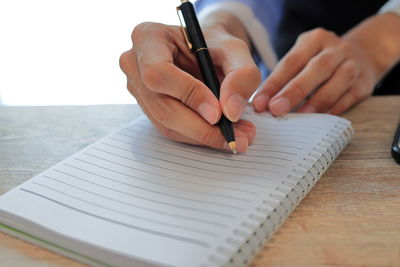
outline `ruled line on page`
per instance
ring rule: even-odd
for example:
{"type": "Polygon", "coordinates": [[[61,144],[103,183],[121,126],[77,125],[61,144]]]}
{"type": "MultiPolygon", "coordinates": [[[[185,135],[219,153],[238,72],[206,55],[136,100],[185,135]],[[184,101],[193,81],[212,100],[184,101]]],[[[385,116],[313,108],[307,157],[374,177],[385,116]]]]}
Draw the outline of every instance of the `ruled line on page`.
{"type": "Polygon", "coordinates": [[[200,216],[204,216],[204,213],[211,215],[216,215],[219,217],[234,219],[235,217],[234,215],[226,213],[219,211],[220,212],[215,212],[211,210],[197,208],[192,205],[180,205],[169,202],[158,200],[154,198],[144,197],[141,195],[136,194],[131,191],[128,192],[120,190],[114,187],[101,184],[89,180],[88,183],[90,182],[92,184],[98,186],[100,186],[108,190],[113,191],[117,193],[125,195],[131,198],[132,198],[145,201],[146,203],[149,202],[156,204],[160,204],[160,205],[173,207],[180,210],[184,210],[182,212],[193,211],[203,214],[200,216]]]}
{"type": "Polygon", "coordinates": [[[185,210],[195,211],[201,213],[209,214],[227,218],[231,219],[235,219],[235,215],[220,212],[216,212],[209,210],[196,208],[192,206],[179,205],[167,202],[165,202],[146,197],[141,196],[136,194],[130,193],[111,188],[108,189],[113,190],[114,190],[119,193],[125,194],[131,197],[150,202],[162,205],[168,206],[185,210]]]}
{"type": "MultiPolygon", "coordinates": [[[[129,135],[119,132],[115,134],[124,136],[129,137],[136,140],[136,138],[140,140],[145,141],[145,143],[159,145],[164,148],[168,148],[172,150],[184,151],[194,156],[193,154],[202,156],[206,156],[206,158],[214,158],[222,161],[235,162],[243,162],[255,164],[258,163],[277,166],[282,166],[284,165],[275,163],[263,161],[264,162],[246,160],[246,161],[240,159],[250,155],[243,154],[239,154],[234,157],[229,153],[224,151],[224,153],[220,150],[223,154],[229,155],[229,159],[221,156],[216,156],[208,154],[186,149],[179,146],[179,143],[175,143],[167,144],[170,142],[165,139],[159,139],[159,142],[149,141],[147,137],[142,137],[139,135],[129,135]]],[[[268,155],[264,155],[259,158],[270,159],[274,159],[282,161],[291,161],[290,159],[276,156],[268,155]]],[[[195,160],[202,160],[204,157],[199,158],[197,156],[195,160]]],[[[149,148],[149,146],[139,146],[145,148],[149,148]]],[[[287,154],[291,154],[293,153],[287,152],[281,152],[287,154]]],[[[115,139],[115,137],[111,137],[108,139],[115,139]]],[[[231,167],[233,165],[225,165],[231,167]]],[[[150,146],[150,149],[155,149],[150,146]]],[[[207,163],[211,163],[208,160],[207,163]]],[[[136,142],[134,145],[136,146],[136,142]]]]}
{"type": "MultiPolygon", "coordinates": [[[[300,147],[291,146],[285,145],[278,145],[268,144],[264,144],[263,147],[268,147],[281,148],[285,148],[298,150],[302,151],[303,149],[300,147]]],[[[269,149],[261,148],[253,146],[250,146],[249,148],[249,152],[254,151],[270,152],[270,150],[269,149]]],[[[295,155],[297,156],[298,154],[296,153],[295,155]]]]}
{"type": "Polygon", "coordinates": [[[286,142],[286,138],[289,138],[293,137],[297,139],[298,138],[313,140],[315,138],[310,136],[295,135],[289,134],[285,134],[279,133],[281,134],[275,134],[263,133],[262,136],[260,136],[256,137],[260,140],[267,140],[267,141],[271,139],[271,138],[265,136],[280,137],[287,137],[284,139],[286,142]]]}
{"type": "MultiPolygon", "coordinates": [[[[256,139],[253,145],[253,146],[257,146],[257,147],[266,145],[265,146],[269,145],[270,142],[281,142],[286,144],[288,143],[292,143],[304,145],[305,145],[309,144],[306,142],[295,140],[284,139],[272,138],[268,138],[266,143],[260,142],[260,138],[256,139]]],[[[252,148],[253,147],[248,148],[251,150],[252,148]]]]}
{"type": "MultiPolygon", "coordinates": [[[[230,191],[241,192],[251,194],[251,195],[258,194],[258,192],[241,189],[234,188],[225,186],[221,186],[213,184],[207,184],[190,181],[185,180],[177,178],[174,178],[163,175],[158,174],[157,176],[153,174],[156,178],[160,178],[160,177],[167,180],[174,180],[183,183],[187,184],[191,184],[208,188],[212,187],[230,191]]],[[[114,173],[138,180],[142,180],[143,181],[158,184],[162,184],[160,183],[156,183],[150,180],[129,174],[122,173],[111,169],[103,168],[104,169],[114,173]]],[[[76,166],[64,162],[63,164],[72,168],[74,168],[90,174],[101,176],[101,174],[100,174],[86,170],[76,166]]],[[[114,181],[119,182],[119,181],[120,180],[108,178],[114,181]]],[[[145,171],[140,174],[145,174],[145,171]]],[[[145,177],[147,176],[142,176],[145,177]]]]}
{"type": "MultiPolygon", "coordinates": [[[[202,170],[209,174],[209,176],[199,175],[197,175],[192,172],[187,172],[181,169],[171,168],[163,166],[159,164],[153,164],[153,163],[136,160],[134,160],[130,158],[123,157],[108,153],[108,154],[105,152],[100,150],[98,151],[103,152],[107,155],[110,155],[115,157],[124,159],[134,163],[138,163],[141,164],[158,168],[162,170],[165,170],[180,174],[192,175],[200,177],[205,177],[212,178],[216,177],[215,172],[207,170],[202,170]]],[[[264,176],[254,175],[244,174],[246,175],[239,174],[235,174],[223,172],[220,172],[218,176],[221,177],[221,175],[224,175],[235,176],[243,179],[241,180],[245,182],[245,178],[253,178],[265,181],[270,181],[271,179],[269,178],[264,176]]],[[[107,162],[111,163],[118,164],[118,163],[107,158],[98,156],[98,154],[92,154],[88,152],[84,152],[83,154],[101,159],[107,162]]],[[[225,179],[226,181],[231,180],[229,179],[225,179]]],[[[126,165],[124,166],[128,166],[130,165],[126,165]]]]}
{"type": "MultiPolygon", "coordinates": [[[[205,235],[215,238],[218,237],[218,233],[208,231],[191,227],[184,225],[175,224],[164,221],[157,220],[140,216],[113,208],[108,207],[73,195],[44,184],[40,183],[34,181],[33,184],[41,186],[57,193],[90,205],[94,207],[102,209],[107,211],[112,212],[129,217],[135,219],[163,226],[171,227],[172,228],[183,229],[189,232],[205,235]]],[[[129,224],[132,226],[136,226],[138,225],[129,224]]]]}
{"type": "MultiPolygon", "coordinates": [[[[185,144],[169,140],[165,138],[154,135],[148,133],[137,131],[133,134],[124,133],[125,129],[123,129],[115,134],[129,138],[137,138],[140,140],[145,140],[152,143],[160,145],[164,145],[181,151],[185,151],[196,154],[217,159],[232,160],[240,162],[250,162],[255,163],[250,160],[243,160],[242,158],[252,157],[254,156],[248,153],[243,154],[239,154],[234,157],[228,152],[220,151],[222,150],[217,150],[219,153],[215,155],[209,153],[209,148],[205,152],[204,147],[200,146],[192,146],[191,148],[195,147],[196,148],[201,148],[201,150],[188,149],[187,144],[185,144]]],[[[293,154],[292,152],[284,151],[271,151],[284,154],[289,154],[289,155],[293,154]]],[[[260,156],[267,159],[270,157],[264,154],[265,155],[260,156]]],[[[286,148],[293,148],[291,147],[286,145],[286,148]]],[[[115,138],[114,136],[109,138],[115,138]]],[[[263,161],[258,163],[264,163],[263,161]]]]}
{"type": "MultiPolygon", "coordinates": [[[[125,205],[131,207],[139,209],[158,214],[160,214],[171,217],[178,218],[185,220],[193,221],[202,223],[218,227],[223,228],[227,227],[227,225],[222,223],[203,219],[204,218],[184,216],[182,214],[166,212],[162,210],[158,209],[154,209],[134,204],[104,195],[98,193],[93,191],[82,188],[50,176],[48,175],[42,175],[46,178],[54,181],[83,192],[102,198],[125,205]]],[[[124,192],[107,187],[97,183],[89,183],[92,184],[120,194],[124,194],[124,192]]]]}
{"type": "MultiPolygon", "coordinates": [[[[188,201],[190,202],[203,203],[211,205],[218,206],[224,208],[228,208],[234,210],[238,210],[243,211],[243,209],[239,207],[232,205],[227,204],[225,203],[221,203],[213,201],[199,199],[180,196],[165,192],[157,190],[149,189],[150,188],[141,187],[134,185],[129,185],[130,187],[137,188],[137,189],[149,192],[156,194],[162,195],[173,198],[188,201]]],[[[93,183],[93,182],[85,180],[86,179],[71,174],[65,173],[65,175],[81,180],[88,182],[93,183]]],[[[131,193],[124,192],[124,194],[130,195],[129,194],[131,193]]],[[[124,191],[120,191],[121,194],[124,191]]]]}
{"type": "Polygon", "coordinates": [[[306,134],[317,135],[319,134],[319,132],[313,131],[302,130],[292,129],[285,127],[277,127],[275,128],[258,126],[257,128],[257,132],[263,133],[274,132],[283,132],[281,131],[287,132],[304,133],[306,134]]]}
{"type": "MultiPolygon", "coordinates": [[[[253,186],[257,188],[258,187],[266,186],[269,184],[256,183],[245,180],[224,179],[219,177],[209,177],[197,174],[189,174],[195,177],[198,177],[202,179],[211,180],[217,180],[222,182],[226,182],[235,183],[243,185],[248,185],[253,186]]],[[[172,177],[164,175],[156,172],[153,172],[139,168],[130,165],[126,165],[119,162],[115,162],[111,160],[108,160],[97,155],[85,154],[84,152],[84,154],[94,158],[96,158],[100,160],[109,162],[109,163],[130,169],[137,171],[139,171],[152,175],[157,175],[163,177],[171,178],[172,177]]],[[[86,161],[80,158],[76,157],[72,159],[83,162],[90,165],[95,166],[102,169],[118,173],[120,173],[112,169],[101,166],[89,161],[86,161]]],[[[178,172],[175,170],[167,170],[176,173],[178,172]]],[[[183,172],[180,174],[187,174],[189,173],[183,172]]],[[[162,169],[163,168],[157,167],[158,168],[162,169]]]]}
{"type": "Polygon", "coordinates": [[[292,116],[297,114],[289,114],[285,117],[281,119],[278,119],[271,116],[260,115],[256,114],[251,114],[250,116],[246,115],[244,117],[245,120],[249,120],[254,124],[255,124],[257,128],[263,128],[266,124],[269,126],[280,128],[280,127],[285,128],[296,128],[294,127],[303,128],[320,130],[324,130],[324,127],[314,126],[316,125],[304,124],[299,124],[287,121],[289,120],[293,120],[297,119],[297,116],[292,116]]]}
{"type": "MultiPolygon", "coordinates": [[[[254,167],[249,166],[237,165],[238,166],[222,164],[214,162],[206,161],[193,157],[182,156],[182,155],[165,152],[161,150],[155,149],[153,147],[149,148],[144,146],[136,145],[135,144],[135,148],[139,147],[150,150],[151,156],[141,153],[144,150],[135,149],[134,153],[131,149],[129,149],[108,143],[106,142],[100,142],[102,144],[125,151],[130,153],[135,154],[145,155],[156,159],[160,159],[164,155],[175,157],[193,162],[197,167],[201,163],[207,164],[220,167],[229,167],[229,169],[238,169],[243,170],[243,169],[263,171],[270,171],[267,169],[262,169],[254,167]],[[163,154],[157,157],[154,152],[163,154]]],[[[280,167],[284,166],[280,164],[274,164],[262,163],[260,164],[271,165],[280,167]]],[[[287,161],[292,161],[289,159],[285,159],[276,157],[272,157],[275,159],[287,161]]],[[[254,162],[249,164],[257,165],[254,162]]],[[[232,162],[236,162],[234,159],[232,162]]],[[[173,162],[176,163],[178,162],[173,162]]]]}
{"type": "MultiPolygon", "coordinates": [[[[168,146],[177,149],[185,151],[189,151],[191,153],[202,155],[209,157],[221,159],[227,159],[220,156],[209,155],[210,153],[199,152],[193,149],[189,150],[190,149],[185,148],[185,144],[183,144],[171,141],[161,136],[153,135],[150,133],[146,133],[144,132],[126,128],[116,134],[128,137],[136,138],[150,142],[148,136],[154,137],[152,141],[155,144],[167,145],[168,146]],[[128,131],[137,133],[134,135],[130,135],[122,132],[127,129],[128,131]],[[154,138],[159,141],[160,142],[155,142],[154,138]],[[143,138],[143,133],[145,135],[143,138]]],[[[291,152],[283,151],[275,151],[263,150],[266,152],[273,152],[292,155],[297,155],[291,152]]],[[[254,161],[237,159],[235,156],[234,161],[243,162],[250,162],[254,163],[254,161]]],[[[245,154],[239,154],[238,157],[249,157],[249,156],[253,157],[253,155],[247,153],[245,154]]],[[[298,147],[282,146],[287,148],[302,149],[298,147]]],[[[267,154],[260,157],[267,158],[271,158],[267,154]]],[[[113,136],[109,138],[114,138],[113,136]]],[[[276,147],[281,147],[280,145],[276,147]]],[[[251,145],[250,148],[251,150],[251,145]]],[[[222,153],[225,154],[227,153],[222,153]]],[[[233,158],[228,158],[231,159],[233,158]]]]}
{"type": "MultiPolygon", "coordinates": [[[[151,133],[152,132],[144,131],[138,131],[129,127],[127,127],[123,129],[120,131],[124,131],[127,130],[131,132],[143,133],[144,134],[151,136],[163,142],[168,142],[176,144],[179,146],[180,145],[184,145],[167,139],[161,135],[159,134],[156,135],[151,133]]],[[[307,142],[305,142],[298,140],[281,139],[277,138],[268,138],[269,141],[273,142],[277,142],[288,143],[286,142],[292,143],[303,144],[307,144],[307,142]]],[[[257,145],[257,146],[262,145],[269,145],[269,143],[264,144],[260,143],[257,143],[257,145]]],[[[251,151],[252,146],[250,146],[249,150],[251,151]]],[[[256,143],[257,141],[258,137],[257,135],[256,139],[256,143]]],[[[246,156],[245,153],[244,155],[240,155],[242,156],[246,156]]],[[[151,130],[151,128],[148,128],[148,130],[151,130]]],[[[281,147],[280,144],[279,147],[281,147]]],[[[210,148],[207,149],[210,150],[210,148]]],[[[227,153],[226,151],[225,154],[227,153]]]]}
{"type": "MultiPolygon", "coordinates": [[[[180,151],[186,152],[204,157],[210,158],[210,159],[215,159],[223,161],[237,162],[244,163],[253,163],[253,164],[257,163],[276,166],[278,167],[282,167],[285,165],[271,162],[264,161],[244,160],[242,158],[250,157],[254,158],[269,159],[277,159],[277,157],[267,156],[263,155],[263,156],[256,155],[240,154],[235,156],[235,158],[227,158],[219,156],[216,156],[209,154],[188,149],[179,147],[175,144],[170,144],[164,140],[160,141],[161,142],[148,141],[148,138],[143,138],[135,136],[128,135],[120,133],[117,133],[118,135],[129,138],[137,140],[151,144],[156,145],[162,145],[167,147],[172,150],[179,152],[180,151]]],[[[123,140],[113,137],[109,137],[108,139],[127,144],[134,145],[136,143],[123,140]]],[[[271,151],[271,152],[284,154],[294,156],[298,155],[290,152],[280,151],[271,151]]]]}
{"type": "Polygon", "coordinates": [[[33,191],[28,189],[20,188],[20,190],[42,198],[52,202],[70,209],[75,211],[81,213],[106,221],[119,225],[136,230],[149,233],[150,234],[161,236],[181,241],[186,242],[206,248],[210,247],[209,243],[203,241],[181,236],[165,233],[144,228],[135,226],[105,217],[92,213],[83,210],[69,205],[51,198],[42,194],[33,191]]]}
{"type": "MultiPolygon", "coordinates": [[[[176,157],[190,161],[193,161],[193,163],[197,164],[201,163],[208,164],[221,167],[228,167],[231,169],[239,169],[243,170],[244,169],[253,170],[264,171],[268,171],[268,170],[256,168],[255,167],[237,166],[223,164],[201,160],[198,158],[193,158],[181,156],[181,155],[164,152],[153,148],[151,148],[151,152],[158,152],[158,153],[176,157]]],[[[105,142],[100,142],[103,144],[122,150],[132,153],[132,150],[109,144],[105,142]]],[[[275,157],[273,158],[276,159],[288,161],[292,161],[291,160],[275,157]]],[[[273,166],[283,167],[283,165],[279,164],[267,164],[270,165],[275,165],[273,166]]],[[[135,145],[135,149],[137,147],[146,148],[145,146],[135,145]]],[[[153,158],[160,159],[159,157],[152,156],[148,156],[153,158]]],[[[174,161],[173,163],[175,163],[180,164],[180,163],[174,161]]],[[[136,155],[137,151],[136,149],[135,153],[136,155]]],[[[146,155],[144,154],[140,153],[142,155],[146,155]]]]}
{"type": "MultiPolygon", "coordinates": [[[[175,154],[161,151],[152,147],[141,146],[137,146],[125,148],[104,142],[100,143],[106,145],[131,154],[148,157],[170,163],[178,164],[182,166],[190,167],[195,168],[202,170],[211,170],[210,167],[217,167],[212,171],[216,171],[220,173],[233,174],[233,172],[228,172],[224,170],[234,169],[243,170],[245,169],[255,171],[260,171],[273,173],[277,171],[271,170],[272,166],[267,166],[267,168],[257,168],[257,166],[268,165],[266,164],[247,163],[246,165],[241,164],[236,166],[216,163],[216,161],[212,162],[202,160],[190,153],[189,156],[183,156],[180,154],[175,154]],[[165,154],[169,156],[167,161],[164,156],[165,154]],[[136,151],[132,153],[132,147],[136,151]],[[186,161],[185,165],[181,160],[186,161]]],[[[291,161],[290,159],[286,159],[282,158],[274,157],[276,159],[286,161],[291,161]]],[[[98,146],[95,148],[99,148],[98,146]]],[[[106,151],[110,152],[109,150],[106,151]]]]}
{"type": "MultiPolygon", "coordinates": [[[[195,194],[213,196],[213,197],[229,199],[244,202],[250,203],[251,201],[247,199],[232,196],[228,195],[217,194],[213,193],[197,191],[189,189],[184,189],[180,187],[175,187],[160,183],[156,183],[149,181],[143,180],[147,183],[151,183],[156,184],[162,187],[174,189],[180,191],[195,193],[195,194]]],[[[101,175],[92,173],[92,175],[115,182],[119,183],[142,190],[144,190],[148,191],[148,188],[142,186],[138,186],[133,184],[127,183],[123,183],[115,179],[101,175]]],[[[53,170],[57,172],[64,173],[62,174],[68,175],[84,180],[84,178],[74,176],[70,174],[59,170],[55,168],[53,170]]]]}
{"type": "MultiPolygon", "coordinates": [[[[105,153],[109,155],[111,155],[125,159],[131,161],[139,162],[145,164],[153,166],[158,166],[156,167],[163,168],[168,169],[168,168],[160,166],[159,164],[155,164],[147,162],[144,162],[117,154],[109,151],[100,149],[96,147],[92,147],[93,150],[97,150],[105,153]]],[[[169,163],[178,168],[183,166],[188,168],[191,169],[195,169],[192,171],[200,170],[208,172],[210,172],[210,170],[208,169],[200,168],[185,164],[178,163],[170,161],[163,159],[159,159],[157,158],[155,159],[164,162],[169,163]]],[[[241,174],[223,171],[219,171],[218,173],[239,176],[241,177],[246,176],[256,177],[262,179],[269,179],[264,176],[257,175],[251,174],[241,174]]],[[[278,172],[274,171],[270,171],[270,173],[274,174],[278,174],[278,172]]],[[[85,152],[85,154],[89,154],[91,153],[85,152]]],[[[213,169],[212,172],[216,172],[213,169]]],[[[173,170],[175,169],[171,169],[169,170],[173,170]]],[[[177,171],[176,168],[175,171],[177,171]]],[[[180,169],[179,172],[181,172],[180,169]]],[[[265,169],[264,172],[266,172],[265,169]]]]}

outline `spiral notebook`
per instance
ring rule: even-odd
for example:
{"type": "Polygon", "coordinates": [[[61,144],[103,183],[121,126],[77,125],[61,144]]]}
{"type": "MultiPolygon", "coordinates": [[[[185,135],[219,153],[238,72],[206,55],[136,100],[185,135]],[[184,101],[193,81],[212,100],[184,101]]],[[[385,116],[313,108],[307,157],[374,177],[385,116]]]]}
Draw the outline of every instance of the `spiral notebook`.
{"type": "Polygon", "coordinates": [[[146,118],[141,118],[113,133],[24,183],[0,197],[0,229],[10,234],[91,265],[102,266],[245,266],[313,186],[351,139],[353,132],[350,122],[340,117],[321,114],[292,114],[276,119],[267,114],[254,114],[249,109],[243,117],[253,122],[257,127],[256,141],[245,154],[234,155],[216,150],[173,142],[162,137],[146,118]]]}

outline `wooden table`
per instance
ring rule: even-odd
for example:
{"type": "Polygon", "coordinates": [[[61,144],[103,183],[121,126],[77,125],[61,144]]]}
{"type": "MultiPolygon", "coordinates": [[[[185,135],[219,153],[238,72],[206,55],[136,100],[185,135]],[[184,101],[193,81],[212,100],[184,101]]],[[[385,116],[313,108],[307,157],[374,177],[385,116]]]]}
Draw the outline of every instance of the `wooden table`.
{"type": "MultiPolygon", "coordinates": [[[[343,152],[273,237],[257,255],[251,266],[400,266],[400,168],[390,156],[390,146],[397,123],[400,119],[400,96],[392,97],[372,97],[343,115],[352,121],[356,133],[351,143],[343,152]]],[[[65,107],[0,107],[0,195],[91,143],[134,118],[139,112],[138,108],[130,105],[111,106],[65,107]]],[[[0,266],[84,266],[71,260],[4,234],[0,234],[0,266]]]]}

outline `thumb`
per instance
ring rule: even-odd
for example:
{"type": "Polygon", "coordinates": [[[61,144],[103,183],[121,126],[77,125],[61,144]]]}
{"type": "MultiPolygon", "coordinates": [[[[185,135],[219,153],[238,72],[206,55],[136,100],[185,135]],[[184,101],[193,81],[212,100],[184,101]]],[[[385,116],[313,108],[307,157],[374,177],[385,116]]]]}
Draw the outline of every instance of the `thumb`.
{"type": "Polygon", "coordinates": [[[258,87],[261,81],[261,76],[260,72],[255,64],[250,52],[248,45],[243,41],[235,38],[229,41],[229,43],[225,42],[225,46],[221,50],[219,55],[216,59],[215,64],[220,67],[225,77],[222,82],[220,92],[220,102],[224,115],[230,120],[234,122],[238,121],[247,104],[249,99],[258,87]]]}

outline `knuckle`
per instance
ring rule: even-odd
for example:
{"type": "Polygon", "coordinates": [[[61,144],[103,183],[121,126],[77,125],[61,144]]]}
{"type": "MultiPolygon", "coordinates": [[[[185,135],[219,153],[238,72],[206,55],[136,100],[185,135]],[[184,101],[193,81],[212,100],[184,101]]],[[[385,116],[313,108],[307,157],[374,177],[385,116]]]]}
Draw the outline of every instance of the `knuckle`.
{"type": "Polygon", "coordinates": [[[334,35],[333,32],[327,30],[321,27],[317,27],[319,28],[316,28],[315,33],[317,36],[326,37],[332,37],[334,35]]]}
{"type": "Polygon", "coordinates": [[[141,23],[134,27],[134,28],[132,32],[131,37],[132,41],[134,41],[137,37],[141,36],[143,32],[145,32],[147,27],[149,26],[150,22],[144,22],[142,23],[141,23]]]}
{"type": "Polygon", "coordinates": [[[127,85],[127,89],[132,96],[137,100],[138,100],[138,93],[139,95],[137,88],[130,83],[128,81],[127,85]]]}
{"type": "Polygon", "coordinates": [[[301,55],[295,52],[294,52],[290,54],[289,54],[284,58],[283,63],[284,67],[289,67],[297,69],[302,65],[303,61],[301,55]]]}
{"type": "Polygon", "coordinates": [[[315,41],[319,41],[327,39],[336,39],[337,37],[334,33],[325,29],[321,27],[319,27],[309,31],[309,37],[310,39],[315,41]]]}
{"type": "Polygon", "coordinates": [[[325,70],[330,73],[335,69],[336,65],[335,55],[332,55],[334,54],[328,52],[328,53],[321,54],[321,55],[313,59],[313,64],[315,64],[317,69],[325,70]]]}
{"type": "Polygon", "coordinates": [[[130,61],[132,51],[131,50],[123,52],[119,58],[119,65],[121,69],[126,75],[130,68],[129,60],[130,61]]]}
{"type": "Polygon", "coordinates": [[[325,29],[319,27],[313,30],[311,30],[310,34],[310,38],[319,40],[326,36],[326,32],[325,29]]]}
{"type": "Polygon", "coordinates": [[[127,53],[129,52],[125,51],[127,52],[122,53],[120,57],[119,58],[119,65],[121,69],[124,73],[126,73],[128,60],[128,55],[127,53]]]}
{"type": "Polygon", "coordinates": [[[268,94],[269,93],[277,93],[283,86],[283,85],[279,80],[275,78],[270,76],[266,82],[263,90],[264,91],[268,94]]]}
{"type": "Polygon", "coordinates": [[[322,27],[318,27],[312,30],[312,31],[314,35],[318,36],[325,35],[327,31],[323,28],[322,27]]]}
{"type": "Polygon", "coordinates": [[[151,35],[163,34],[165,33],[165,29],[164,29],[162,24],[158,23],[150,22],[143,22],[139,24],[133,29],[131,36],[132,41],[135,42],[143,38],[143,34],[144,35],[152,34],[151,35]]]}
{"type": "Polygon", "coordinates": [[[294,79],[291,83],[291,88],[293,88],[292,92],[293,92],[296,97],[297,95],[297,100],[300,100],[304,98],[308,95],[309,92],[308,91],[299,81],[295,80],[294,79]]]}
{"type": "Polygon", "coordinates": [[[196,102],[198,102],[197,99],[197,93],[201,91],[199,88],[200,88],[200,81],[193,79],[183,93],[181,100],[182,103],[188,106],[193,107],[196,102]]]}
{"type": "Polygon", "coordinates": [[[316,29],[313,30],[305,31],[298,35],[297,41],[303,41],[308,39],[313,38],[314,34],[315,36],[315,31],[316,29]]]}
{"type": "Polygon", "coordinates": [[[344,79],[348,82],[353,82],[358,79],[359,71],[356,64],[352,61],[347,61],[342,67],[342,72],[344,76],[344,79]]]}

